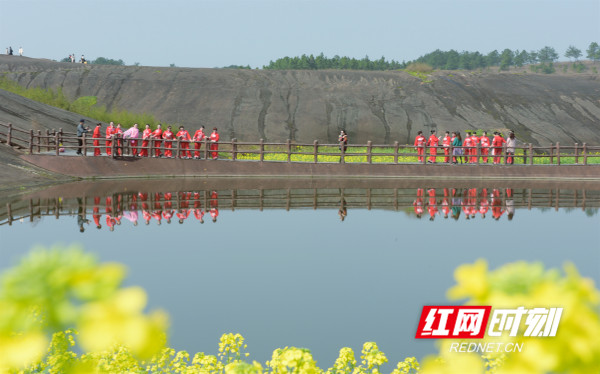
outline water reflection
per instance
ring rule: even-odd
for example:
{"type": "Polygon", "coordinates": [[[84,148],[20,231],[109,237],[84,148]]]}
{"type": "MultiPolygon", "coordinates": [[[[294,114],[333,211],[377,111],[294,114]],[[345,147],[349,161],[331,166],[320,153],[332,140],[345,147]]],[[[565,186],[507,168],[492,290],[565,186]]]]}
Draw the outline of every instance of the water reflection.
{"type": "Polygon", "coordinates": [[[77,215],[77,226],[81,233],[93,225],[98,229],[116,230],[125,221],[136,227],[139,221],[146,225],[196,222],[204,223],[204,215],[208,213],[212,222],[217,224],[220,206],[232,212],[243,209],[284,209],[288,211],[294,209],[337,209],[339,220],[343,222],[354,211],[361,209],[381,209],[397,211],[418,219],[426,218],[430,221],[445,219],[459,221],[491,218],[496,221],[503,219],[514,220],[518,209],[547,208],[575,208],[583,210],[588,214],[596,214],[600,205],[600,190],[594,189],[588,190],[566,189],[478,187],[468,188],[449,187],[427,188],[310,188],[238,189],[224,190],[206,189],[198,190],[99,192],[93,196],[78,195],[74,197],[52,196],[13,200],[0,209],[0,225],[11,225],[16,220],[35,222],[45,216],[65,217],[77,215]]]}

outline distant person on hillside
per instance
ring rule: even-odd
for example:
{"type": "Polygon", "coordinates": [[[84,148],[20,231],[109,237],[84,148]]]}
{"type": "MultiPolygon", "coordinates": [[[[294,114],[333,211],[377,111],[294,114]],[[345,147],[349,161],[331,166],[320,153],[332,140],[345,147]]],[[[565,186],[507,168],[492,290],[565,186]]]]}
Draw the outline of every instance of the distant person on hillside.
{"type": "Polygon", "coordinates": [[[23,49],[21,46],[19,49],[19,56],[23,56],[23,49]]]}
{"type": "Polygon", "coordinates": [[[12,56],[13,55],[13,51],[12,47],[9,47],[8,52],[8,54],[12,56]]]}
{"type": "Polygon", "coordinates": [[[82,155],[81,149],[83,144],[83,134],[87,133],[90,129],[84,125],[85,121],[84,119],[81,119],[77,127],[78,146],[77,155],[82,155]]]}
{"type": "Polygon", "coordinates": [[[81,55],[80,63],[84,64],[86,63],[86,59],[85,59],[84,55],[81,55]]]}
{"type": "Polygon", "coordinates": [[[218,157],[218,142],[220,138],[220,137],[215,126],[209,138],[211,142],[210,148],[212,152],[211,155],[213,160],[216,160],[218,157]]]}

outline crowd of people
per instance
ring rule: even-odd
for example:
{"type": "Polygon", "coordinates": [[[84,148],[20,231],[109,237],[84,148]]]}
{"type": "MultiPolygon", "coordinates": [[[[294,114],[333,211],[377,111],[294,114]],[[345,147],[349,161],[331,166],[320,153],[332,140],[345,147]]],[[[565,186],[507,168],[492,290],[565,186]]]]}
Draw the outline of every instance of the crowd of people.
{"type": "MultiPolygon", "coordinates": [[[[214,160],[218,158],[218,153],[220,136],[216,127],[213,128],[212,133],[207,135],[203,126],[196,130],[193,136],[183,126],[179,126],[178,132],[174,133],[170,125],[163,131],[161,123],[153,131],[148,123],[145,128],[141,132],[137,123],[127,130],[123,129],[119,122],[116,126],[111,121],[105,131],[102,130],[102,123],[97,123],[92,134],[94,149],[94,156],[101,156],[103,147],[107,156],[112,156],[113,148],[116,155],[121,156],[125,153],[129,153],[135,157],[143,157],[197,159],[202,158],[202,144],[207,140],[209,142],[210,156],[214,160]],[[177,149],[173,150],[179,140],[179,155],[177,149]]],[[[82,135],[91,130],[85,126],[83,118],[77,127],[77,135],[79,143],[77,154],[81,156],[82,135]]]]}
{"type": "Polygon", "coordinates": [[[479,214],[483,220],[491,209],[492,219],[499,220],[506,212],[508,220],[512,220],[515,210],[512,189],[491,189],[483,188],[479,192],[477,188],[458,189],[454,188],[444,188],[441,200],[438,200],[436,189],[427,189],[427,196],[425,198],[424,189],[420,188],[417,191],[417,198],[413,203],[415,215],[419,218],[423,216],[426,209],[432,222],[437,215],[443,214],[444,219],[450,217],[458,221],[462,211],[466,219],[473,219],[479,214]]]}
{"type": "Polygon", "coordinates": [[[438,158],[443,158],[443,162],[455,164],[460,163],[474,164],[478,162],[478,151],[481,163],[487,163],[491,158],[494,164],[501,164],[505,157],[505,164],[514,164],[514,159],[516,144],[516,138],[513,130],[509,132],[509,136],[505,139],[500,132],[494,131],[491,141],[486,130],[479,137],[475,131],[467,131],[463,140],[461,133],[457,131],[451,133],[446,131],[443,138],[438,138],[436,130],[431,130],[431,134],[427,140],[422,131],[418,131],[414,144],[418,154],[419,162],[425,162],[425,146],[429,147],[429,157],[426,163],[436,163],[438,158]],[[443,156],[437,156],[440,143],[443,151],[443,156]],[[504,148],[506,148],[506,152],[503,158],[504,148]]]}
{"type": "MultiPolygon", "coordinates": [[[[94,197],[94,204],[92,210],[92,219],[97,229],[102,229],[103,225],[112,231],[125,220],[130,221],[134,226],[138,225],[140,213],[145,224],[149,225],[153,219],[160,226],[163,220],[169,225],[174,217],[177,219],[179,224],[183,224],[192,214],[200,223],[204,223],[204,216],[207,210],[213,222],[216,222],[219,215],[218,202],[218,193],[214,190],[210,195],[209,206],[205,208],[202,203],[203,199],[198,192],[180,192],[176,193],[168,192],[150,194],[146,192],[127,194],[117,194],[103,198],[98,196],[94,197]]],[[[80,232],[85,232],[85,225],[91,224],[86,215],[80,200],[77,221],[80,232]]]]}

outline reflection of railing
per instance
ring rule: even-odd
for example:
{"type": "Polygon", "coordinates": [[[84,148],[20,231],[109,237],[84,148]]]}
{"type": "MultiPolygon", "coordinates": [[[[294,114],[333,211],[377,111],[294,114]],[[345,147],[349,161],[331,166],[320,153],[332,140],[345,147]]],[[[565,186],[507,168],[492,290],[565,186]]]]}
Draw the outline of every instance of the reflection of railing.
{"type": "Polygon", "coordinates": [[[495,206],[503,211],[518,208],[579,208],[583,210],[600,208],[600,191],[573,190],[503,189],[471,188],[457,189],[453,188],[423,189],[293,189],[230,190],[160,193],[126,193],[101,196],[63,199],[63,198],[29,199],[7,203],[5,207],[0,208],[0,225],[11,225],[13,221],[22,220],[33,221],[42,217],[51,216],[55,217],[79,215],[86,219],[91,215],[106,214],[118,216],[126,212],[139,211],[148,217],[157,212],[160,216],[163,210],[168,210],[173,213],[198,209],[207,212],[212,209],[229,209],[233,211],[241,209],[325,209],[339,209],[340,217],[345,216],[349,208],[383,209],[412,212],[425,215],[432,214],[431,208],[442,213],[444,209],[458,208],[463,210],[463,214],[482,213],[485,207],[491,209],[495,206]]]}
{"type": "Polygon", "coordinates": [[[600,146],[590,146],[586,144],[562,145],[557,142],[546,147],[529,144],[515,147],[514,155],[507,154],[506,147],[482,147],[479,143],[473,147],[457,147],[400,145],[397,141],[392,145],[375,145],[370,141],[365,144],[321,144],[316,140],[311,144],[294,143],[289,140],[284,143],[266,143],[262,139],[258,142],[238,142],[235,138],[228,142],[211,143],[208,138],[198,142],[176,139],[171,140],[132,138],[124,139],[119,135],[114,135],[110,138],[93,138],[85,134],[78,138],[75,133],[65,132],[62,129],[42,132],[33,130],[25,131],[10,125],[0,124],[0,142],[28,150],[29,154],[40,153],[52,153],[58,156],[66,150],[81,149],[82,155],[108,154],[112,157],[133,156],[138,157],[143,149],[148,155],[172,153],[172,157],[199,158],[207,159],[214,158],[211,153],[216,152],[219,157],[236,161],[251,160],[263,162],[292,162],[315,163],[333,162],[348,163],[382,163],[387,164],[420,163],[424,164],[430,160],[439,163],[452,161],[454,148],[460,148],[465,154],[457,157],[465,159],[466,163],[479,164],[491,163],[496,156],[499,163],[511,163],[528,165],[539,164],[550,164],[554,165],[599,163],[600,155],[600,146]]]}

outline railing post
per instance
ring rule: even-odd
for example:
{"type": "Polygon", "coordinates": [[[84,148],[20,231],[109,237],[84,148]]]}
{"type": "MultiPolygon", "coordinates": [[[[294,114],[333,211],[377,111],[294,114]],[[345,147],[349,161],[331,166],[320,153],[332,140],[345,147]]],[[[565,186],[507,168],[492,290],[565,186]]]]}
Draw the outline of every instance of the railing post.
{"type": "Polygon", "coordinates": [[[290,163],[291,161],[291,140],[289,139],[288,138],[286,142],[287,158],[287,162],[290,163]]]}
{"type": "Polygon", "coordinates": [[[398,160],[399,156],[398,154],[399,148],[399,143],[400,142],[396,141],[394,143],[394,163],[397,164],[398,164],[398,160]]]}
{"type": "Polygon", "coordinates": [[[367,143],[367,160],[368,164],[371,164],[372,162],[372,141],[369,140],[367,143]]]}
{"type": "Polygon", "coordinates": [[[208,160],[209,155],[208,148],[209,146],[208,139],[209,141],[208,137],[205,137],[204,140],[204,159],[207,160],[208,160]]]}
{"type": "Polygon", "coordinates": [[[148,143],[149,145],[148,153],[148,157],[154,157],[155,155],[155,142],[153,138],[152,137],[148,138],[150,139],[148,143]]]}
{"type": "Polygon", "coordinates": [[[264,139],[261,138],[259,142],[259,161],[262,162],[264,161],[264,139]]]}
{"type": "Polygon", "coordinates": [[[529,143],[529,164],[532,165],[533,165],[534,160],[532,159],[534,158],[533,151],[532,143],[529,143]]]}
{"type": "MultiPolygon", "coordinates": [[[[59,128],[59,144],[62,144],[63,140],[63,129],[61,128],[59,128]]],[[[64,148],[64,145],[63,146],[64,148]]]]}
{"type": "Polygon", "coordinates": [[[422,164],[426,164],[427,162],[427,144],[425,141],[422,146],[423,149],[423,153],[422,164]]]}
{"type": "Polygon", "coordinates": [[[48,129],[46,129],[46,147],[46,152],[49,152],[50,150],[50,133],[48,129]]]}
{"type": "Polygon", "coordinates": [[[87,148],[87,144],[86,133],[83,133],[82,136],[83,151],[83,155],[86,156],[87,148]]]}
{"type": "Polygon", "coordinates": [[[179,138],[177,138],[176,149],[177,154],[176,152],[175,158],[181,158],[181,139],[179,138]]]}
{"type": "Polygon", "coordinates": [[[558,141],[556,144],[557,160],[557,165],[560,165],[561,164],[560,157],[560,146],[558,141]]]}
{"type": "Polygon", "coordinates": [[[8,124],[7,137],[7,145],[9,146],[13,145],[11,144],[12,138],[12,124],[10,123],[8,124]]]}
{"type": "Polygon", "coordinates": [[[54,139],[55,145],[55,153],[57,157],[59,154],[60,149],[59,140],[59,133],[57,132],[56,131],[54,135],[55,137],[55,141],[54,139]]]}
{"type": "Polygon", "coordinates": [[[476,148],[476,164],[478,165],[480,164],[481,152],[481,144],[478,142],[477,141],[476,148]]]}
{"type": "Polygon", "coordinates": [[[117,138],[115,134],[112,134],[111,137],[111,151],[112,157],[114,160],[117,156],[117,138]]]}
{"type": "Polygon", "coordinates": [[[345,163],[345,157],[344,142],[342,141],[339,142],[340,156],[340,163],[345,163]]]}
{"type": "Polygon", "coordinates": [[[232,159],[234,162],[237,158],[237,140],[238,139],[234,138],[231,140],[232,144],[232,159]]]}
{"type": "Polygon", "coordinates": [[[316,164],[318,161],[318,140],[315,140],[313,144],[314,146],[314,151],[313,149],[314,157],[314,163],[316,164]]]}
{"type": "Polygon", "coordinates": [[[41,130],[38,130],[37,135],[37,153],[40,153],[41,151],[41,139],[42,135],[41,130]]]}
{"type": "Polygon", "coordinates": [[[29,137],[29,154],[33,154],[33,144],[34,134],[33,130],[30,130],[29,137]]]}
{"type": "Polygon", "coordinates": [[[587,147],[586,143],[583,143],[582,148],[582,152],[584,160],[584,165],[587,165],[587,147]]]}
{"type": "Polygon", "coordinates": [[[575,164],[578,164],[579,157],[578,152],[578,143],[575,143],[575,164]]]}
{"type": "Polygon", "coordinates": [[[553,165],[554,161],[554,157],[553,153],[554,149],[554,147],[551,143],[550,148],[550,164],[553,165]]]}

